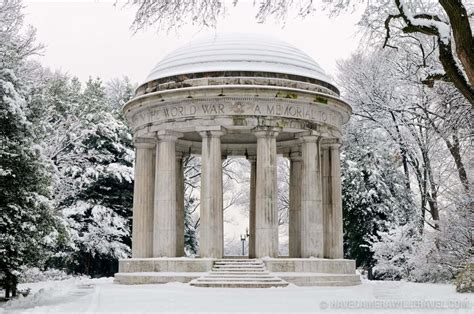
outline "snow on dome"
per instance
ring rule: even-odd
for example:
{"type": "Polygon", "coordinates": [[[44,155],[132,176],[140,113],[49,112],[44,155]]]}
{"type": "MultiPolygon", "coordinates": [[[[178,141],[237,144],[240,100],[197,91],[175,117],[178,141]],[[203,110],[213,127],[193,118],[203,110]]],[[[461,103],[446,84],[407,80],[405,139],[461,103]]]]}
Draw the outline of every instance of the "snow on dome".
{"type": "Polygon", "coordinates": [[[321,67],[310,57],[300,50],[280,40],[266,36],[251,34],[217,34],[205,38],[194,40],[168,54],[156,65],[148,76],[146,82],[177,75],[211,72],[242,71],[263,72],[296,75],[326,82],[331,84],[331,80],[321,67]]]}

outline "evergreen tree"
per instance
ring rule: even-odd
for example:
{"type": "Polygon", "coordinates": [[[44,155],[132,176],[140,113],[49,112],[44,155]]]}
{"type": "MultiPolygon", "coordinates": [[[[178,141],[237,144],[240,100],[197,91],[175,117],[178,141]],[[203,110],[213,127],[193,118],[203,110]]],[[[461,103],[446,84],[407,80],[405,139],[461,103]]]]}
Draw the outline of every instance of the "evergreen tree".
{"type": "Polygon", "coordinates": [[[373,270],[374,277],[378,279],[391,280],[399,280],[403,278],[408,278],[414,269],[413,257],[419,252],[421,238],[418,226],[413,222],[402,225],[394,224],[386,231],[380,231],[377,235],[373,235],[370,249],[376,264],[373,270]]]}
{"type": "Polygon", "coordinates": [[[74,264],[73,268],[75,272],[84,273],[95,276],[100,275],[111,275],[117,271],[117,259],[127,257],[130,252],[130,224],[133,189],[133,160],[132,139],[129,131],[116,110],[108,103],[104,88],[100,80],[89,80],[80,98],[79,105],[83,114],[81,118],[81,129],[86,130],[86,134],[76,137],[80,140],[75,142],[68,151],[73,156],[80,156],[79,162],[74,162],[74,158],[69,159],[72,163],[60,165],[65,180],[70,182],[69,186],[75,186],[75,193],[68,196],[60,204],[65,219],[69,228],[74,251],[72,255],[74,264]]]}
{"type": "Polygon", "coordinates": [[[384,147],[378,147],[372,136],[378,136],[365,133],[360,122],[351,122],[346,140],[347,144],[342,157],[342,183],[344,226],[344,245],[347,258],[355,259],[357,266],[370,270],[374,265],[373,253],[370,248],[371,240],[373,236],[377,237],[379,232],[388,230],[392,223],[396,222],[402,224],[408,221],[409,217],[414,215],[413,211],[414,207],[410,191],[407,190],[403,173],[399,170],[400,166],[397,156],[391,150],[384,147]]]}
{"type": "Polygon", "coordinates": [[[51,242],[54,233],[55,217],[52,211],[49,169],[48,164],[43,157],[41,147],[35,143],[31,123],[31,114],[28,101],[28,88],[19,74],[25,71],[27,64],[27,57],[33,53],[38,48],[34,44],[34,32],[31,28],[26,34],[22,32],[21,1],[7,1],[0,4],[0,79],[0,279],[5,290],[7,299],[11,294],[16,295],[16,286],[20,267],[24,265],[39,266],[44,261],[46,245],[51,242]]]}
{"type": "Polygon", "coordinates": [[[18,271],[21,265],[39,265],[48,236],[53,232],[54,218],[51,208],[48,169],[46,161],[42,157],[41,150],[32,140],[31,127],[25,110],[26,102],[21,93],[21,87],[12,70],[2,68],[0,74],[0,198],[0,270],[4,277],[7,297],[11,290],[15,296],[18,271]]]}

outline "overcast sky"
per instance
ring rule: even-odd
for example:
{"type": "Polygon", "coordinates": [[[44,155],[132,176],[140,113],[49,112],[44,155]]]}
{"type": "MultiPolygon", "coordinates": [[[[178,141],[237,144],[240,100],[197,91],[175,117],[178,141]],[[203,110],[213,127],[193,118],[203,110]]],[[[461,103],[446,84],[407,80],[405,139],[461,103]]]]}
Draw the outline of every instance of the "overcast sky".
{"type": "Polygon", "coordinates": [[[150,29],[133,34],[129,28],[133,20],[135,7],[114,6],[114,1],[97,0],[63,1],[25,0],[26,23],[30,24],[37,28],[38,41],[45,45],[44,55],[39,58],[43,65],[64,71],[85,81],[89,76],[98,76],[105,80],[126,75],[134,82],[142,82],[156,63],[166,54],[197,36],[201,36],[207,32],[255,32],[272,35],[290,43],[303,50],[312,57],[330,74],[334,74],[336,60],[350,55],[357,47],[358,43],[355,24],[358,18],[358,13],[345,15],[335,18],[329,18],[324,14],[318,14],[305,19],[293,18],[288,20],[285,27],[271,22],[262,25],[257,23],[254,18],[256,10],[252,6],[252,0],[240,1],[238,7],[229,9],[225,18],[220,20],[216,29],[200,31],[197,27],[188,26],[170,34],[158,34],[155,29],[150,29]]]}

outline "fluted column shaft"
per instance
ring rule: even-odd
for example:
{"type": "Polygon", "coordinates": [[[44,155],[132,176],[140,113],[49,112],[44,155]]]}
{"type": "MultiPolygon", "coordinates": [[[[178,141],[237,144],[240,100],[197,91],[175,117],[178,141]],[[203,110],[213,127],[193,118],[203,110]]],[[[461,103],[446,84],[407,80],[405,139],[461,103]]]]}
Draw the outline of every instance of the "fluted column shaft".
{"type": "Polygon", "coordinates": [[[330,148],[326,145],[321,145],[321,154],[322,188],[323,209],[324,215],[324,258],[330,258],[331,254],[332,236],[333,230],[332,215],[332,202],[331,175],[330,148]]]}
{"type": "Polygon", "coordinates": [[[161,131],[157,133],[158,139],[156,154],[155,200],[154,205],[154,218],[153,257],[172,257],[176,256],[176,223],[177,219],[176,166],[176,154],[175,156],[176,141],[179,135],[175,132],[167,131],[161,131]]]}
{"type": "Polygon", "coordinates": [[[177,209],[176,220],[176,256],[184,256],[184,194],[184,177],[183,158],[183,154],[177,151],[176,156],[176,199],[177,203],[176,207],[177,209]]]}
{"type": "Polygon", "coordinates": [[[136,151],[134,185],[133,212],[132,241],[132,258],[144,258],[153,256],[153,217],[155,165],[154,157],[155,143],[137,143],[135,145],[136,151]]]}
{"type": "Polygon", "coordinates": [[[278,131],[273,128],[267,128],[265,129],[260,129],[253,133],[257,136],[257,154],[256,177],[256,211],[255,254],[257,258],[266,257],[278,257],[278,218],[277,195],[277,175],[276,152],[276,138],[278,131]]]}
{"type": "Polygon", "coordinates": [[[302,178],[301,182],[302,186],[301,203],[301,230],[302,234],[301,247],[301,257],[323,257],[324,253],[324,240],[322,198],[321,191],[320,163],[319,152],[319,137],[314,135],[302,137],[302,155],[303,161],[302,178]]]}
{"type": "Polygon", "coordinates": [[[249,258],[255,258],[255,243],[256,235],[255,237],[256,231],[256,156],[252,157],[249,157],[250,167],[250,198],[249,221],[249,258]]]}
{"type": "Polygon", "coordinates": [[[322,145],[322,161],[323,197],[324,219],[324,257],[334,259],[343,258],[343,225],[342,208],[341,185],[340,160],[340,155],[339,150],[340,144],[336,143],[322,145]]]}
{"type": "Polygon", "coordinates": [[[289,256],[292,257],[297,258],[301,257],[301,239],[302,235],[301,230],[301,190],[302,168],[303,164],[301,155],[299,152],[290,156],[290,175],[289,206],[289,256]]]}
{"type": "Polygon", "coordinates": [[[331,185],[332,207],[332,226],[330,258],[336,259],[339,258],[343,258],[343,224],[342,201],[341,180],[340,157],[340,144],[334,144],[330,146],[331,164],[331,185]]]}
{"type": "Polygon", "coordinates": [[[223,131],[201,131],[202,140],[201,173],[201,192],[200,215],[200,257],[222,258],[223,254],[223,189],[222,168],[221,145],[221,138],[223,131]]]}

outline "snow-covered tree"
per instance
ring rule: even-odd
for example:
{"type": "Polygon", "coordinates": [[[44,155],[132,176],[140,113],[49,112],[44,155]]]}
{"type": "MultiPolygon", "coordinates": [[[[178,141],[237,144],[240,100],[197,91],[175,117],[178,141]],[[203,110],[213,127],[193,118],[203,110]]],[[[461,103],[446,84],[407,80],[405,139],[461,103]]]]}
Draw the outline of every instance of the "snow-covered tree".
{"type": "Polygon", "coordinates": [[[408,50],[405,57],[390,51],[376,52],[367,55],[357,54],[339,64],[340,74],[338,78],[343,89],[354,109],[354,116],[364,120],[365,132],[371,132],[377,129],[383,136],[384,140],[389,140],[397,150],[403,167],[407,187],[411,188],[412,182],[411,176],[414,175],[419,193],[421,217],[426,224],[430,224],[434,228],[438,228],[439,214],[438,181],[433,164],[433,150],[436,149],[434,133],[423,116],[429,105],[426,96],[426,88],[417,81],[416,67],[414,67],[408,50]]]}
{"type": "Polygon", "coordinates": [[[36,265],[42,260],[42,255],[48,240],[48,236],[54,231],[55,220],[52,209],[49,170],[47,161],[43,157],[40,146],[33,143],[30,123],[28,119],[25,97],[21,93],[21,86],[11,69],[1,68],[0,73],[0,230],[0,271],[5,277],[5,285],[7,296],[11,290],[15,296],[16,290],[16,280],[17,272],[20,266],[29,264],[36,265]]]}
{"type": "Polygon", "coordinates": [[[416,225],[410,222],[404,225],[393,224],[387,232],[379,232],[377,237],[373,236],[370,248],[373,253],[376,264],[374,268],[374,274],[375,278],[393,280],[406,279],[418,282],[448,282],[458,275],[459,271],[472,264],[474,255],[472,229],[474,222],[474,214],[470,208],[463,206],[449,211],[445,219],[441,220],[440,230],[427,230],[421,235],[416,225]]]}
{"type": "Polygon", "coordinates": [[[22,265],[39,266],[44,262],[46,246],[53,240],[56,220],[52,210],[49,165],[43,154],[40,146],[34,141],[33,130],[31,123],[31,113],[28,101],[28,88],[19,75],[27,66],[27,59],[36,49],[33,29],[23,34],[22,29],[22,22],[21,3],[17,1],[8,1],[0,3],[0,71],[0,278],[8,299],[11,292],[15,297],[18,272],[22,265]]]}
{"type": "Polygon", "coordinates": [[[373,236],[377,236],[379,232],[387,231],[393,223],[402,224],[407,222],[414,213],[414,208],[411,193],[406,187],[405,179],[395,152],[380,146],[376,139],[379,134],[365,134],[361,121],[353,121],[348,127],[341,163],[344,228],[344,244],[346,257],[356,260],[357,265],[368,270],[375,265],[370,248],[370,242],[373,236]]]}
{"type": "Polygon", "coordinates": [[[385,228],[371,234],[368,248],[376,264],[375,275],[380,278],[403,278],[419,281],[440,281],[450,279],[473,258],[472,241],[472,169],[469,165],[470,125],[469,119],[470,105],[460,93],[450,83],[440,83],[432,89],[426,88],[419,80],[420,74],[416,61],[418,57],[411,53],[411,47],[395,52],[377,52],[356,55],[342,63],[339,79],[346,95],[353,107],[355,116],[349,129],[353,131],[355,123],[360,133],[359,139],[374,133],[374,147],[389,147],[395,160],[399,161],[404,171],[407,191],[413,194],[419,208],[415,213],[399,221],[389,221],[385,228]]]}
{"type": "Polygon", "coordinates": [[[106,94],[109,104],[114,108],[120,111],[124,104],[133,97],[134,91],[134,87],[127,76],[120,78],[114,78],[106,83],[106,94]]]}
{"type": "Polygon", "coordinates": [[[415,264],[413,258],[419,253],[421,238],[418,226],[412,223],[407,223],[403,225],[399,225],[395,223],[386,231],[381,231],[371,237],[370,242],[370,249],[373,254],[373,258],[376,264],[373,270],[373,276],[378,279],[393,280],[398,280],[409,277],[418,265],[415,264]]]}
{"type": "MultiPolygon", "coordinates": [[[[38,72],[37,86],[31,98],[35,113],[35,133],[54,169],[54,205],[62,214],[62,225],[68,235],[67,242],[54,247],[54,258],[49,259],[48,264],[53,267],[67,267],[69,271],[98,275],[109,275],[115,272],[117,258],[126,257],[130,247],[130,221],[132,201],[133,181],[132,165],[134,157],[130,131],[123,120],[118,103],[125,103],[128,99],[120,99],[121,95],[129,96],[118,89],[106,89],[100,80],[89,80],[83,89],[79,81],[64,74],[43,69],[38,72]]],[[[125,90],[131,89],[127,79],[122,83],[115,84],[125,90]]]]}
{"type": "Polygon", "coordinates": [[[183,165],[185,189],[184,202],[185,200],[184,209],[185,213],[184,218],[185,219],[184,226],[184,247],[186,256],[195,256],[198,252],[199,245],[197,237],[197,228],[199,224],[199,216],[197,210],[199,207],[199,200],[196,194],[196,190],[199,188],[200,174],[200,163],[199,158],[193,155],[188,155],[183,158],[183,165]]]}
{"type": "Polygon", "coordinates": [[[132,139],[128,128],[118,115],[117,111],[108,103],[102,83],[98,80],[89,80],[79,100],[78,106],[82,107],[81,114],[81,126],[79,131],[86,134],[76,136],[77,140],[65,151],[70,162],[57,165],[62,175],[61,182],[69,182],[68,186],[73,187],[74,194],[66,193],[67,197],[59,203],[68,226],[73,246],[73,256],[76,271],[93,275],[100,274],[114,274],[116,265],[114,261],[119,258],[124,258],[128,256],[130,249],[130,221],[132,202],[133,180],[133,164],[134,154],[132,148],[132,139]]]}

